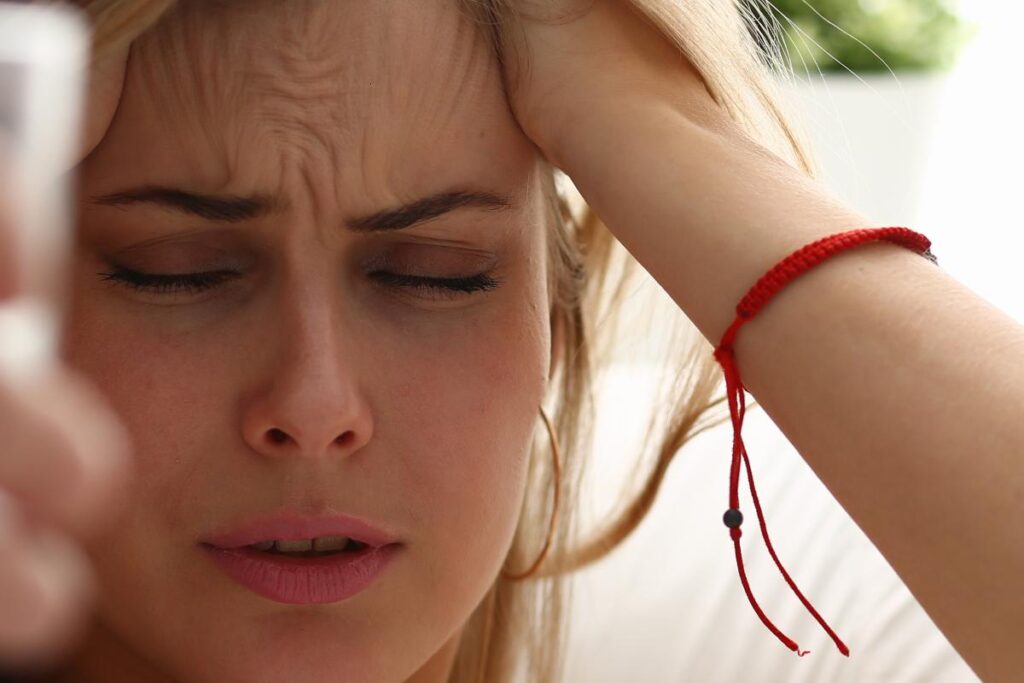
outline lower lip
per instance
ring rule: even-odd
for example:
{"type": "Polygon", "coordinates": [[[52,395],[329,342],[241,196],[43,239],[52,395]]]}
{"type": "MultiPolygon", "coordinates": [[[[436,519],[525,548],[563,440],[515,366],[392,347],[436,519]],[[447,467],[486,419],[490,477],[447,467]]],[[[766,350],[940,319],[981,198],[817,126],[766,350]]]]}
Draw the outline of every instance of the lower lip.
{"type": "Polygon", "coordinates": [[[247,548],[228,549],[202,544],[201,548],[228,576],[263,597],[285,604],[321,604],[338,602],[354,596],[367,588],[379,577],[394,558],[399,548],[398,543],[375,548],[366,548],[357,552],[309,558],[292,557],[261,552],[247,548]]]}

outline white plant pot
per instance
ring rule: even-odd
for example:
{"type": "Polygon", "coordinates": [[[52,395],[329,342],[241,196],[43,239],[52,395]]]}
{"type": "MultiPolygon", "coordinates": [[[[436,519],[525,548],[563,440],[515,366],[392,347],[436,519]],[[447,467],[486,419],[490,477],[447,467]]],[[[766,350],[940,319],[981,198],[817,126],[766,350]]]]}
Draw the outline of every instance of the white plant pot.
{"type": "Polygon", "coordinates": [[[917,224],[921,206],[923,182],[933,145],[937,108],[950,77],[944,72],[898,72],[894,75],[888,72],[855,76],[846,72],[797,76],[792,83],[783,83],[784,94],[791,98],[794,113],[798,116],[820,166],[822,180],[838,197],[873,221],[873,227],[896,225],[911,226],[917,224]]]}

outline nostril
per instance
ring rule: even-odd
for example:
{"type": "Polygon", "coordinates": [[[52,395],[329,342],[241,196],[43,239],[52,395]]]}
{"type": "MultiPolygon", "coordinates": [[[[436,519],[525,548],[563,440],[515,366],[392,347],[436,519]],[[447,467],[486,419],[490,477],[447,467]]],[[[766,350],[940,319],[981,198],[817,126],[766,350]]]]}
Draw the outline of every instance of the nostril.
{"type": "Polygon", "coordinates": [[[288,436],[281,430],[276,428],[272,428],[268,433],[270,440],[275,443],[282,443],[288,440],[288,436]]]}
{"type": "Polygon", "coordinates": [[[351,431],[346,431],[336,438],[335,442],[340,445],[346,445],[352,439],[354,435],[351,431]]]}

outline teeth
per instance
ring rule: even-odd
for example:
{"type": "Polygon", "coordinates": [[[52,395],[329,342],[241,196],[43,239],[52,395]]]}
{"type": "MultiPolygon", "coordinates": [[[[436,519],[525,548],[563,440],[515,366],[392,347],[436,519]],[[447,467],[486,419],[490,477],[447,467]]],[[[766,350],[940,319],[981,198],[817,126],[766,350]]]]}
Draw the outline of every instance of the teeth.
{"type": "Polygon", "coordinates": [[[345,548],[349,541],[348,537],[340,536],[332,536],[330,537],[321,537],[313,539],[312,544],[312,548],[317,551],[339,551],[345,548]]]}
{"type": "Polygon", "coordinates": [[[292,540],[288,541],[278,540],[274,541],[275,549],[280,552],[306,552],[311,550],[314,542],[308,538],[303,540],[292,540]]]}
{"type": "Polygon", "coordinates": [[[350,541],[348,537],[342,536],[330,536],[312,539],[294,540],[274,540],[253,544],[249,547],[255,550],[264,552],[273,551],[284,553],[304,553],[312,551],[321,552],[341,551],[346,548],[350,541]]]}

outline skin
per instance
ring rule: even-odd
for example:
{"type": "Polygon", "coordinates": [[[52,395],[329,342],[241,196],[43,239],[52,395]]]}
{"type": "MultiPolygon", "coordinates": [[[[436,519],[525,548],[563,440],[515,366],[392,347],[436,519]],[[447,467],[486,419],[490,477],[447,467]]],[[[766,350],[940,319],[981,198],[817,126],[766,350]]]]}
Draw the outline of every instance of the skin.
{"type": "Polygon", "coordinates": [[[98,621],[74,666],[81,678],[118,672],[140,681],[444,681],[463,625],[494,581],[511,542],[525,488],[526,465],[552,367],[540,155],[516,123],[502,90],[500,71],[482,34],[452,3],[257,3],[187,3],[132,47],[119,105],[108,132],[79,168],[80,203],[72,298],[63,352],[66,362],[102,388],[132,437],[135,478],[122,516],[86,547],[99,581],[98,621]],[[226,578],[194,545],[203,532],[283,507],[346,512],[374,520],[404,543],[400,557],[370,589],[340,604],[285,606],[260,597],[226,578]],[[285,209],[244,223],[218,223],[147,205],[102,206],[89,199],[145,184],[166,185],[203,193],[276,195],[285,209]],[[514,206],[502,212],[467,207],[399,233],[355,234],[341,227],[346,220],[458,187],[508,194],[514,206]],[[494,290],[446,296],[392,286],[370,279],[370,260],[383,254],[399,259],[398,271],[438,277],[466,276],[487,270],[502,283],[494,290]],[[156,274],[233,269],[238,277],[202,294],[137,292],[101,278],[114,265],[156,274]]]}

